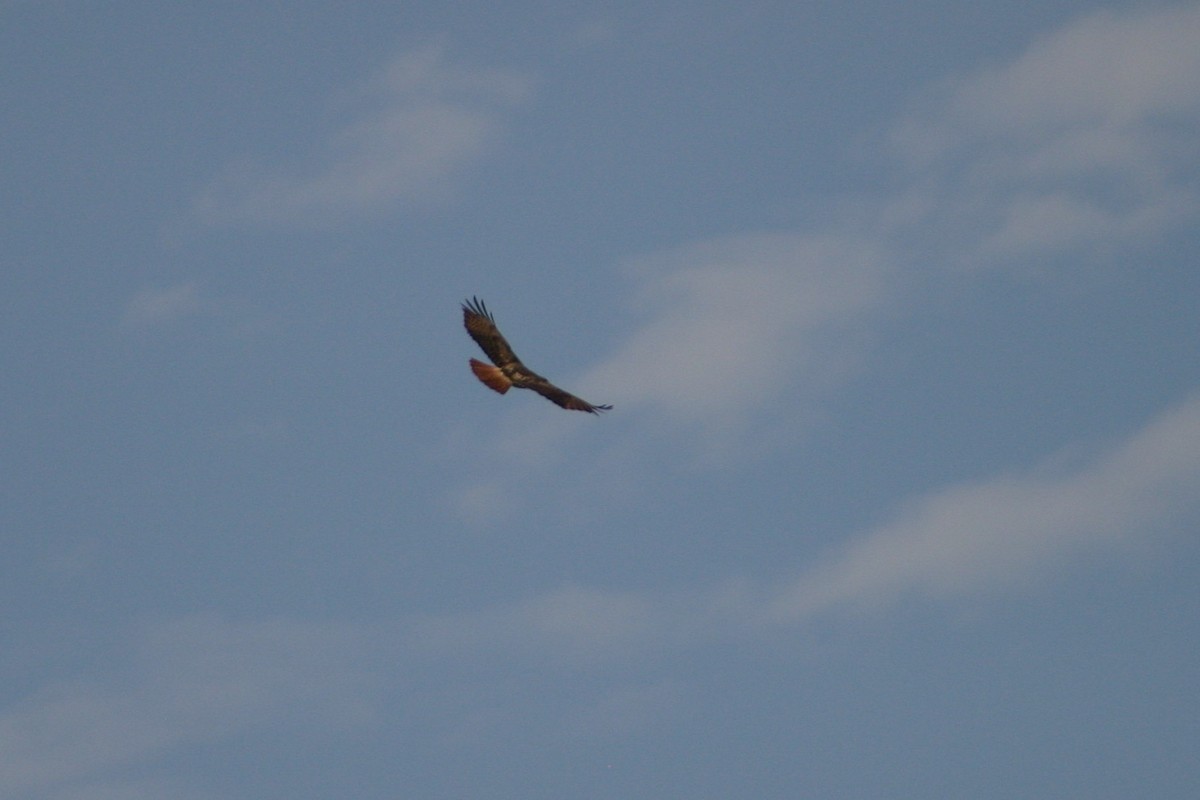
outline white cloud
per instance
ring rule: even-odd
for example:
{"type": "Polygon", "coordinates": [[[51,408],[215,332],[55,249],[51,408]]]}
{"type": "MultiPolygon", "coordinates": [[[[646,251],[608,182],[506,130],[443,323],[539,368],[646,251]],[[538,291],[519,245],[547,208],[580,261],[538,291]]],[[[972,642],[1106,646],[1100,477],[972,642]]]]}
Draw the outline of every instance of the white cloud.
{"type": "Polygon", "coordinates": [[[185,321],[191,324],[202,322],[207,330],[240,339],[257,337],[276,329],[282,322],[276,315],[263,310],[241,298],[217,295],[194,281],[184,281],[167,287],[152,286],[141,289],[126,303],[121,315],[121,324],[129,331],[145,332],[185,321]]]}
{"type": "Polygon", "coordinates": [[[891,128],[891,143],[913,171],[925,199],[915,207],[911,191],[903,199],[906,209],[921,208],[925,212],[911,221],[944,237],[949,233],[964,235],[962,260],[990,262],[996,259],[1141,236],[1194,215],[1200,205],[1190,185],[1196,157],[1195,133],[1200,108],[1200,6],[1096,13],[1039,41],[1010,63],[942,84],[929,92],[921,106],[891,128]]]}
{"type": "Polygon", "coordinates": [[[415,640],[427,651],[446,653],[480,649],[513,654],[550,653],[576,661],[625,657],[662,648],[679,648],[717,639],[758,634],[780,625],[798,625],[832,612],[885,606],[913,594],[940,596],[968,594],[1026,582],[1090,553],[1125,548],[1131,551],[1195,515],[1200,506],[1200,396],[1194,396],[1164,412],[1117,445],[1073,469],[1062,469],[1063,457],[1053,458],[1044,466],[973,483],[937,489],[901,508],[893,520],[850,539],[845,546],[782,587],[742,578],[711,590],[665,594],[614,592],[571,586],[496,609],[425,618],[413,627],[415,640]]]}
{"type": "Polygon", "coordinates": [[[419,204],[441,199],[462,169],[480,157],[502,132],[504,114],[527,97],[533,85],[524,76],[502,70],[465,68],[448,62],[440,47],[432,46],[398,56],[358,94],[365,108],[324,140],[322,153],[309,164],[288,169],[249,164],[233,166],[201,194],[196,203],[197,214],[208,222],[318,220],[330,215],[374,212],[398,204],[419,204]]]}
{"type": "Polygon", "coordinates": [[[1200,33],[1200,5],[1134,11],[1123,14],[1099,12],[1043,39],[1010,63],[944,84],[927,97],[926,107],[910,116],[894,131],[895,141],[911,158],[944,158],[950,148],[982,139],[1039,141],[1066,132],[1099,131],[1111,133],[1142,125],[1155,118],[1181,116],[1192,118],[1200,108],[1200,53],[1194,45],[1200,33]]]}
{"type": "Polygon", "coordinates": [[[663,629],[665,610],[649,599],[634,593],[615,593],[574,586],[566,586],[519,602],[488,610],[429,616],[412,620],[410,631],[413,643],[426,652],[443,655],[482,648],[510,654],[533,652],[548,653],[573,661],[609,657],[647,647],[663,629]]]}
{"type": "Polygon", "coordinates": [[[1200,100],[1200,50],[1195,45],[1200,35],[1200,6],[1187,6],[1133,11],[1122,14],[1105,11],[1089,16],[1031,46],[1015,63],[974,76],[954,93],[951,102],[956,118],[979,131],[1033,134],[1044,130],[1082,124],[1091,127],[1101,122],[1119,125],[1138,125],[1152,116],[1195,111],[1200,100]]]}
{"type": "Polygon", "coordinates": [[[75,682],[49,686],[0,715],[0,795],[14,797],[35,791],[88,795],[113,781],[115,771],[175,746],[218,739],[249,727],[314,716],[325,725],[346,724],[369,716],[369,689],[354,659],[366,649],[355,627],[272,621],[239,624],[198,617],[162,623],[140,631],[134,644],[134,670],[125,680],[107,685],[75,682]]]}
{"type": "Polygon", "coordinates": [[[1134,208],[1118,210],[1104,207],[1087,198],[1057,192],[1041,195],[1024,196],[1016,195],[1010,198],[994,230],[986,235],[979,244],[979,253],[985,257],[1000,257],[1019,254],[1029,250],[1063,250],[1071,247],[1086,246],[1111,239],[1127,239],[1157,230],[1181,217],[1189,201],[1174,194],[1162,198],[1152,204],[1139,204],[1134,208]]]}
{"type": "Polygon", "coordinates": [[[184,282],[164,288],[147,288],[140,291],[127,303],[123,316],[124,324],[131,326],[149,326],[173,321],[202,312],[209,306],[195,282],[184,282]]]}
{"type": "Polygon", "coordinates": [[[910,591],[933,593],[967,592],[1030,574],[1089,548],[1122,542],[1131,543],[1195,508],[1200,497],[1200,398],[1195,397],[1164,413],[1120,445],[1079,470],[1066,474],[1047,468],[937,491],[909,506],[897,519],[859,538],[828,563],[809,572],[780,596],[774,612],[784,618],[801,619],[836,605],[884,602],[910,591]]]}
{"type": "Polygon", "coordinates": [[[685,420],[720,418],[752,411],[776,399],[779,392],[803,374],[807,380],[827,386],[845,367],[837,339],[866,318],[883,299],[887,265],[877,251],[867,245],[836,239],[783,233],[738,236],[690,245],[636,260],[629,268],[638,283],[636,304],[654,311],[607,360],[589,371],[583,381],[584,386],[600,388],[623,407],[650,405],[685,420]]]}

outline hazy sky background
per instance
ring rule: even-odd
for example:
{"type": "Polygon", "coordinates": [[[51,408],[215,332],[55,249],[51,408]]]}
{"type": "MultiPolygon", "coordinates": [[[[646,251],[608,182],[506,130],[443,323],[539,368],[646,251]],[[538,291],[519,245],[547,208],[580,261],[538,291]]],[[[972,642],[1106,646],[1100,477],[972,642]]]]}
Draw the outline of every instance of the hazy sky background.
{"type": "Polygon", "coordinates": [[[180,4],[0,1],[0,174],[3,208],[0,365],[0,796],[17,800],[190,800],[302,798],[1193,798],[1200,789],[1200,179],[1200,4],[1051,1],[1019,5],[948,2],[539,3],[180,4]],[[482,296],[524,361],[568,389],[616,409],[600,418],[562,410],[529,392],[492,393],[471,376],[459,301],[482,296]]]}

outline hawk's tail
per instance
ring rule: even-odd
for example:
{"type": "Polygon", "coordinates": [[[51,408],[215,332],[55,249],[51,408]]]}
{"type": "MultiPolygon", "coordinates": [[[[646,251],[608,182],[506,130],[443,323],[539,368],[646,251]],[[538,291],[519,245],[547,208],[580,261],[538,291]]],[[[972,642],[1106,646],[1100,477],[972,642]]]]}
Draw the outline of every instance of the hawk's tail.
{"type": "Polygon", "coordinates": [[[508,377],[498,367],[484,363],[472,358],[469,363],[472,370],[476,377],[488,387],[501,394],[505,394],[512,385],[508,377]]]}

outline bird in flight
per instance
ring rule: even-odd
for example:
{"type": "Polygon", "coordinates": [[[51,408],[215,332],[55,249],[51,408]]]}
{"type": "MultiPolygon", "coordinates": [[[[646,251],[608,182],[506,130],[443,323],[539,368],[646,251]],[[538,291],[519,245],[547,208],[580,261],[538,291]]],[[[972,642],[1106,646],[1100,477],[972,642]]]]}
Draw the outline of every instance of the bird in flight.
{"type": "Polygon", "coordinates": [[[469,362],[474,375],[488,387],[501,394],[505,393],[513,386],[532,390],[565,409],[578,410],[594,414],[612,409],[610,405],[593,405],[561,389],[531,370],[522,363],[498,329],[492,316],[482,301],[474,297],[463,303],[464,325],[468,333],[493,363],[487,364],[472,358],[469,362]]]}

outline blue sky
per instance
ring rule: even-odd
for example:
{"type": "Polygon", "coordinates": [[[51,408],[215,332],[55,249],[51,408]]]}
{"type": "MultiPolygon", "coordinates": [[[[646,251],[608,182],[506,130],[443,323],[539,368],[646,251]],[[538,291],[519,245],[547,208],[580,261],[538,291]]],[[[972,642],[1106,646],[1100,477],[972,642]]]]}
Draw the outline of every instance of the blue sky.
{"type": "Polygon", "coordinates": [[[207,4],[11,2],[0,4],[3,208],[0,582],[0,796],[25,800],[292,798],[1193,797],[1200,786],[1200,351],[1200,175],[1200,4],[1047,2],[1026,8],[935,2],[617,4],[585,10],[562,4],[207,4]],[[472,377],[459,301],[480,295],[527,364],[612,413],[599,417],[560,410],[528,391],[496,396],[472,377]]]}

